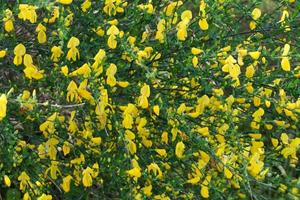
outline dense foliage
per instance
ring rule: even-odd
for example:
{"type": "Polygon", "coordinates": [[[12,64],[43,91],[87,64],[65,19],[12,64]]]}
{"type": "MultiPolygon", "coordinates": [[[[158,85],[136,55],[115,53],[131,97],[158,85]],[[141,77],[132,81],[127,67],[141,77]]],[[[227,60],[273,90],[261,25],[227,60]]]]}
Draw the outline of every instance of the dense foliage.
{"type": "Polygon", "coordinates": [[[219,199],[300,199],[300,169],[299,165],[300,147],[300,29],[300,1],[296,0],[131,0],[59,0],[55,1],[31,0],[0,1],[0,147],[0,199],[48,200],[55,199],[200,199],[204,198],[219,199]]]}

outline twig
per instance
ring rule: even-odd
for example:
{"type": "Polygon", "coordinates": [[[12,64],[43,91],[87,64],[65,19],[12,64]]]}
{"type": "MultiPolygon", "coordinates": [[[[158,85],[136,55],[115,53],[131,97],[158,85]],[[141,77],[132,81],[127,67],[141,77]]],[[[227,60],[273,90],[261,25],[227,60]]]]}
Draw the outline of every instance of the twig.
{"type": "Polygon", "coordinates": [[[37,103],[37,105],[46,106],[54,107],[59,108],[69,108],[80,107],[85,105],[85,103],[77,104],[66,105],[52,104],[47,103],[49,102],[45,102],[43,103],[37,103]]]}

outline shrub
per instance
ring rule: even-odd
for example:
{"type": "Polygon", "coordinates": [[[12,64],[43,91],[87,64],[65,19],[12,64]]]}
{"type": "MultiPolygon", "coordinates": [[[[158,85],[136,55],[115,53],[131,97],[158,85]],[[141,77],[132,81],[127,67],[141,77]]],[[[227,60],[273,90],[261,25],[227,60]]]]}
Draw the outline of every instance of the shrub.
{"type": "Polygon", "coordinates": [[[115,199],[198,199],[202,198],[221,199],[299,199],[299,149],[300,145],[299,128],[300,101],[299,28],[299,1],[293,0],[274,1],[270,0],[235,0],[143,1],[107,0],[103,1],[85,0],[59,0],[55,1],[12,0],[0,3],[2,24],[0,32],[0,126],[0,177],[4,183],[0,186],[0,197],[7,199],[115,199]]]}

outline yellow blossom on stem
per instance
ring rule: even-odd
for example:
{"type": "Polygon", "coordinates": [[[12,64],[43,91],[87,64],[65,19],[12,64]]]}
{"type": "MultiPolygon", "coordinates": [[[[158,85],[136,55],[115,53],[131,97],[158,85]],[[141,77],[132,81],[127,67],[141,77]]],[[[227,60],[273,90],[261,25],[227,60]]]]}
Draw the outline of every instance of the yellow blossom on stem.
{"type": "Polygon", "coordinates": [[[13,15],[12,11],[10,9],[6,9],[5,12],[5,17],[3,19],[4,24],[4,28],[6,32],[12,32],[14,30],[13,15]]]}
{"type": "Polygon", "coordinates": [[[58,62],[59,60],[59,59],[63,53],[63,52],[60,46],[53,46],[51,49],[52,54],[51,56],[51,60],[54,62],[58,62]]]}
{"type": "Polygon", "coordinates": [[[72,178],[73,177],[69,175],[63,178],[63,184],[62,182],[61,186],[64,191],[64,192],[68,193],[70,190],[70,185],[72,178]]]}
{"type": "Polygon", "coordinates": [[[183,142],[178,142],[176,145],[175,154],[179,159],[183,158],[184,155],[182,154],[184,154],[185,146],[183,142]]]}
{"type": "Polygon", "coordinates": [[[86,187],[91,187],[93,183],[92,176],[93,170],[89,167],[87,167],[84,171],[83,169],[82,176],[83,174],[82,180],[83,186],[86,187]]]}
{"type": "Polygon", "coordinates": [[[46,32],[46,28],[47,27],[43,26],[41,23],[37,26],[36,31],[38,34],[37,39],[38,37],[38,42],[41,44],[45,43],[47,40],[46,32]]]}
{"type": "Polygon", "coordinates": [[[17,66],[22,64],[23,58],[24,54],[25,56],[26,50],[25,46],[21,43],[17,45],[14,49],[14,54],[15,56],[13,61],[16,66],[17,64],[17,66]]]}
{"type": "Polygon", "coordinates": [[[0,99],[0,121],[4,119],[6,117],[7,103],[7,98],[5,94],[1,94],[0,99]]]}
{"type": "Polygon", "coordinates": [[[3,179],[4,183],[7,187],[10,187],[11,186],[11,182],[10,178],[6,175],[5,174],[3,179]]]}

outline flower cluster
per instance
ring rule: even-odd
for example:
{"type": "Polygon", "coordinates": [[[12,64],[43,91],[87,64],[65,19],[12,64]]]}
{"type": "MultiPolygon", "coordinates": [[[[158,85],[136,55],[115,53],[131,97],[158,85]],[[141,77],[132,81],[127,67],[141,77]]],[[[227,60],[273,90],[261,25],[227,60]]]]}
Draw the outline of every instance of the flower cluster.
{"type": "Polygon", "coordinates": [[[108,0],[103,1],[83,0],[29,1],[8,1],[1,3],[0,56],[0,146],[0,181],[0,199],[46,200],[57,199],[154,199],[158,200],[179,199],[266,199],[271,198],[300,199],[299,165],[300,149],[300,113],[299,14],[300,0],[273,1],[209,0],[182,0],[142,1],[108,0]]]}

